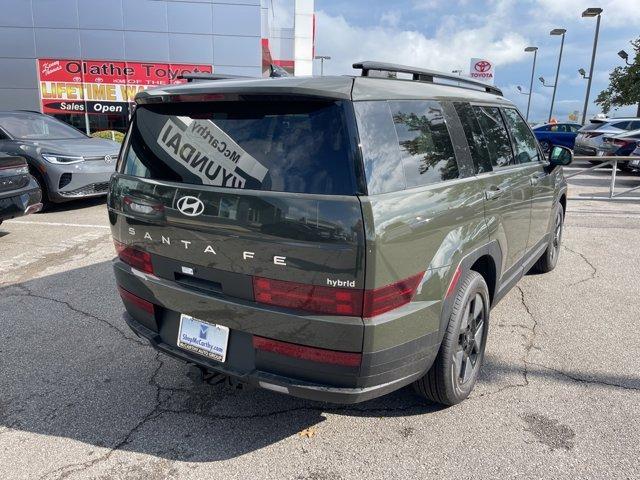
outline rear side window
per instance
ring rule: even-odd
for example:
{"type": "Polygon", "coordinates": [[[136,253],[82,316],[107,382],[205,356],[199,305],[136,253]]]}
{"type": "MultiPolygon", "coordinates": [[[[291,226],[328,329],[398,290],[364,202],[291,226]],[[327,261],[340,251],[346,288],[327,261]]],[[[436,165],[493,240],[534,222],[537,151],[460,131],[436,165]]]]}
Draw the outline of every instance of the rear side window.
{"type": "Polygon", "coordinates": [[[612,127],[624,130],[627,130],[630,122],[626,121],[622,121],[624,122],[620,122],[612,123],[611,125],[612,127]]]}
{"type": "Polygon", "coordinates": [[[630,121],[628,126],[628,130],[635,130],[640,129],[640,121],[630,121]]]}
{"type": "Polygon", "coordinates": [[[534,161],[539,161],[539,154],[536,139],[526,122],[520,115],[517,110],[510,108],[504,108],[505,118],[513,139],[513,146],[515,151],[516,163],[522,164],[534,161]]]}
{"type": "Polygon", "coordinates": [[[129,142],[122,173],[153,179],[232,188],[322,194],[355,194],[353,142],[349,135],[343,102],[325,101],[246,101],[242,102],[181,103],[137,107],[129,138],[129,142]]]}
{"type": "Polygon", "coordinates": [[[398,101],[389,103],[400,149],[407,187],[415,187],[458,178],[459,173],[453,147],[440,104],[434,101],[398,101]]]}
{"type": "Polygon", "coordinates": [[[512,149],[510,139],[501,115],[499,109],[495,107],[479,106],[472,106],[488,144],[491,164],[497,168],[504,167],[514,163],[512,149]]]}
{"type": "Polygon", "coordinates": [[[473,109],[469,103],[460,103],[456,102],[454,105],[463,128],[474,164],[476,173],[490,172],[492,170],[491,159],[487,142],[473,109]]]}
{"type": "Polygon", "coordinates": [[[368,193],[375,194],[403,190],[406,186],[405,177],[400,157],[400,152],[389,105],[386,101],[362,101],[353,103],[356,116],[361,147],[368,193]]]}

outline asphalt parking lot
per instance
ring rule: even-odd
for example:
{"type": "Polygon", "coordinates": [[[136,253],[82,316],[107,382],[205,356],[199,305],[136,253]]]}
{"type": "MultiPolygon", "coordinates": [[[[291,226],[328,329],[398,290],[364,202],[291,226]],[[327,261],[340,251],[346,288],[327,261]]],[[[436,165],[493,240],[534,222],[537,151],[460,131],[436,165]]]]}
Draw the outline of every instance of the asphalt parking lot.
{"type": "MultiPolygon", "coordinates": [[[[640,478],[640,324],[638,285],[640,281],[640,202],[601,202],[574,200],[569,203],[563,247],[558,267],[552,274],[525,277],[492,313],[486,361],[480,382],[468,400],[447,410],[423,402],[408,388],[379,399],[348,407],[300,400],[265,391],[198,384],[189,379],[187,365],[160,355],[130,332],[121,317],[123,309],[114,284],[110,261],[114,255],[103,201],[80,202],[0,225],[0,474],[3,479],[116,478],[268,478],[319,479],[376,478],[640,478]]],[[[573,198],[606,190],[606,172],[598,172],[572,181],[573,198]]],[[[621,183],[637,184],[640,177],[621,177],[621,183]]]]}

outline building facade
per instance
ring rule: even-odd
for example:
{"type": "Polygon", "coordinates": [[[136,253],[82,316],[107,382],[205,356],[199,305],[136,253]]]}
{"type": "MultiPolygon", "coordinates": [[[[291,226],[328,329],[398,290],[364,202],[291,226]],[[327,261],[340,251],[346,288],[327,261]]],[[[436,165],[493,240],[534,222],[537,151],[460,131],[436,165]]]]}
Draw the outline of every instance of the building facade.
{"type": "MultiPolygon", "coordinates": [[[[272,28],[269,21],[272,16],[268,0],[0,0],[0,110],[29,109],[51,114],[81,129],[91,131],[112,129],[124,131],[131,110],[130,105],[137,91],[163,84],[181,82],[178,76],[184,72],[197,71],[260,77],[266,73],[265,55],[271,59],[268,40],[272,28]]],[[[281,49],[292,58],[272,58],[274,64],[295,64],[295,49],[294,45],[281,49]]],[[[307,9],[313,11],[313,0],[297,0],[307,9]]]]}

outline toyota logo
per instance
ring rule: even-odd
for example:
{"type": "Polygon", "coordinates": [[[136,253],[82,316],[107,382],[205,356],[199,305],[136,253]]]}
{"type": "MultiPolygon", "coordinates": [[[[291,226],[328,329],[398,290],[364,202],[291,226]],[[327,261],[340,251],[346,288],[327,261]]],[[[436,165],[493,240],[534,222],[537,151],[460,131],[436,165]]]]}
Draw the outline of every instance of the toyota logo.
{"type": "Polygon", "coordinates": [[[491,63],[488,61],[482,60],[477,62],[476,62],[474,66],[475,70],[479,72],[486,72],[491,69],[491,63]]]}
{"type": "Polygon", "coordinates": [[[177,202],[177,207],[180,212],[187,216],[193,217],[202,214],[204,210],[204,203],[196,197],[190,196],[184,196],[179,198],[177,202]]]}

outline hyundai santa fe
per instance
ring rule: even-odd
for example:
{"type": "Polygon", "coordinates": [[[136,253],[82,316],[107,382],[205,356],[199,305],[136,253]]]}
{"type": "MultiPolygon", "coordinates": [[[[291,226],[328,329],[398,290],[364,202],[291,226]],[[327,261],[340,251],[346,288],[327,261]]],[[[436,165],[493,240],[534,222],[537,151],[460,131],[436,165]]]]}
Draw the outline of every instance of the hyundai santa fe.
{"type": "Polygon", "coordinates": [[[561,168],[573,159],[570,150],[556,146],[545,159],[532,132],[515,107],[495,87],[437,72],[375,62],[354,64],[362,76],[217,80],[192,83],[138,94],[137,107],[108,192],[109,218],[117,252],[114,270],[128,325],[158,350],[237,382],[305,398],[343,403],[360,402],[412,384],[426,398],[449,406],[467,398],[478,376],[486,345],[491,310],[530,268],[544,273],[554,269],[560,252],[567,189],[561,168]]]}

